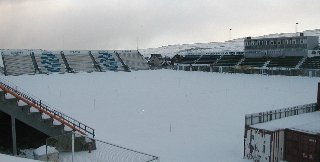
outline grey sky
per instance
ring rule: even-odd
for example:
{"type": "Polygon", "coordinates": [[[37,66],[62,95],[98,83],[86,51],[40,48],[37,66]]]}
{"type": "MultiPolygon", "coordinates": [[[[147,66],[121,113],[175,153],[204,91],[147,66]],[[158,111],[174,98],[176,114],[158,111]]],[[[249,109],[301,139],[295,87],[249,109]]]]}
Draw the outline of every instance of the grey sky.
{"type": "Polygon", "coordinates": [[[38,48],[52,50],[67,49],[136,49],[138,44],[139,48],[149,48],[172,44],[178,44],[208,42],[225,41],[229,39],[229,29],[232,28],[231,37],[236,38],[250,36],[258,36],[272,33],[291,32],[295,31],[295,24],[299,22],[298,31],[320,28],[320,0],[223,0],[141,0],[68,0],[0,0],[0,48],[38,48]]]}

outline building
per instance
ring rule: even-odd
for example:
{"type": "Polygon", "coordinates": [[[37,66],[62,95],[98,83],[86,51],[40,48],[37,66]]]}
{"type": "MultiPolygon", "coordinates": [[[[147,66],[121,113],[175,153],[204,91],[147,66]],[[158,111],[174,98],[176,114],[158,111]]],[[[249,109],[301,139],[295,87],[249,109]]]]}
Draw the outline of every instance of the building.
{"type": "Polygon", "coordinates": [[[164,59],[161,54],[151,54],[151,56],[149,60],[149,65],[152,66],[156,66],[157,67],[161,65],[161,64],[164,60],[164,59]]]}
{"type": "Polygon", "coordinates": [[[308,50],[317,50],[319,47],[319,37],[317,36],[305,36],[301,32],[300,36],[290,37],[265,38],[255,39],[250,38],[252,37],[247,37],[244,41],[244,47],[245,57],[248,58],[274,57],[297,56],[308,56],[308,50]]]}

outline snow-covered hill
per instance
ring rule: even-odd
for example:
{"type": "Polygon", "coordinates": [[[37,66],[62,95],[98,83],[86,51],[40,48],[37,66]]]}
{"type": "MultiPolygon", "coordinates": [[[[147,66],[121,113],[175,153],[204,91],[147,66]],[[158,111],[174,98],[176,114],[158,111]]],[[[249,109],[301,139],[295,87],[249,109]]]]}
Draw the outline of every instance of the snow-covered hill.
{"type": "MultiPolygon", "coordinates": [[[[156,48],[139,49],[140,53],[144,55],[145,57],[149,57],[151,53],[152,54],[160,54],[165,55],[171,57],[175,55],[175,54],[186,55],[190,53],[195,54],[203,54],[217,52],[239,51],[243,51],[244,49],[244,38],[237,38],[239,39],[235,39],[223,42],[212,42],[206,43],[184,44],[180,44],[164,46],[156,48]]],[[[252,37],[255,38],[266,38],[283,37],[297,36],[300,33],[274,33],[276,34],[262,35],[264,36],[252,37]]],[[[320,36],[320,29],[316,29],[314,30],[309,30],[303,31],[304,35],[307,36],[320,36]]]]}

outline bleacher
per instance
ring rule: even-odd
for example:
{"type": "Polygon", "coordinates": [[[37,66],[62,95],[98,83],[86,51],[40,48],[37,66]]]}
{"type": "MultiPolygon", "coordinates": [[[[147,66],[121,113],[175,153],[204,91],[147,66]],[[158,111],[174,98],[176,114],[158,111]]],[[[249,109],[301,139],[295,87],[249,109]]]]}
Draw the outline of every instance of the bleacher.
{"type": "Polygon", "coordinates": [[[52,51],[54,52],[48,51],[38,51],[33,53],[36,60],[38,66],[42,73],[47,73],[60,72],[64,72],[66,71],[64,63],[61,57],[60,51],[52,51]]]}
{"type": "Polygon", "coordinates": [[[30,51],[24,51],[20,50],[22,51],[4,51],[3,50],[2,55],[4,66],[4,71],[5,75],[19,75],[26,74],[35,73],[34,68],[31,57],[30,56],[30,51]]]}
{"type": "Polygon", "coordinates": [[[91,53],[95,60],[105,72],[107,70],[113,71],[122,70],[120,65],[122,65],[116,59],[117,57],[110,51],[105,50],[103,51],[91,51],[91,53]]]}
{"type": "Polygon", "coordinates": [[[222,55],[221,59],[216,63],[212,66],[233,66],[237,65],[240,60],[245,56],[243,55],[222,55]]]}
{"type": "Polygon", "coordinates": [[[149,64],[148,66],[147,62],[140,53],[136,50],[117,50],[113,52],[117,52],[120,57],[124,63],[126,65],[130,68],[128,69],[139,70],[148,70],[149,68],[149,64]]]}
{"type": "Polygon", "coordinates": [[[76,72],[81,72],[79,71],[87,72],[91,72],[95,70],[93,66],[93,63],[88,53],[90,52],[88,51],[64,51],[64,54],[69,65],[72,70],[76,72]]]}
{"type": "Polygon", "coordinates": [[[218,58],[219,60],[220,56],[221,55],[202,55],[202,57],[196,61],[196,64],[212,64],[216,62],[218,58]]]}
{"type": "Polygon", "coordinates": [[[58,73],[73,72],[79,72],[108,71],[117,71],[121,70],[126,71],[131,71],[128,68],[124,69],[124,67],[128,67],[135,70],[145,70],[149,69],[149,66],[140,53],[136,50],[105,50],[97,51],[99,50],[91,51],[82,50],[64,51],[55,51],[33,50],[2,50],[3,68],[3,73],[6,75],[18,75],[34,73],[42,73],[46,74],[58,72],[58,73]]]}
{"type": "Polygon", "coordinates": [[[312,57],[307,57],[303,63],[301,64],[300,68],[305,69],[320,69],[320,56],[316,56],[312,57]]]}
{"type": "Polygon", "coordinates": [[[267,66],[267,67],[271,67],[286,68],[295,68],[298,64],[303,58],[303,56],[287,56],[285,57],[279,57],[270,59],[270,61],[268,65],[267,66]]]}
{"type": "Polygon", "coordinates": [[[187,55],[185,56],[177,63],[182,64],[194,64],[196,60],[198,60],[199,59],[201,55],[187,55]]]}
{"type": "Polygon", "coordinates": [[[240,66],[244,66],[257,67],[261,67],[269,60],[266,58],[246,58],[238,65],[240,66]]]}

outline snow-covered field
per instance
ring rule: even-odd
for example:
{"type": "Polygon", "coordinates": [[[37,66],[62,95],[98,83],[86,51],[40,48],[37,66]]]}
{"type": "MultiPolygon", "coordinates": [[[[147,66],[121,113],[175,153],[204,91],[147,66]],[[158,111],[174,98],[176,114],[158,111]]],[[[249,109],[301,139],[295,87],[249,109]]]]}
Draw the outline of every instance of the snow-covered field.
{"type": "Polygon", "coordinates": [[[245,114],[306,104],[316,102],[319,78],[236,74],[229,74],[198,72],[192,72],[168,70],[147,70],[149,71],[117,72],[38,75],[9,76],[3,77],[21,88],[72,117],[96,129],[96,138],[105,141],[160,157],[160,162],[202,162],[217,161],[240,162],[248,161],[243,158],[244,119],[245,114]]]}

